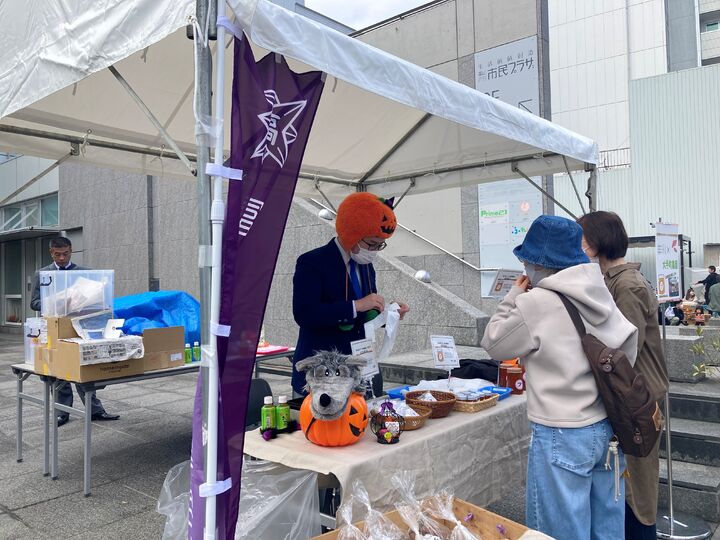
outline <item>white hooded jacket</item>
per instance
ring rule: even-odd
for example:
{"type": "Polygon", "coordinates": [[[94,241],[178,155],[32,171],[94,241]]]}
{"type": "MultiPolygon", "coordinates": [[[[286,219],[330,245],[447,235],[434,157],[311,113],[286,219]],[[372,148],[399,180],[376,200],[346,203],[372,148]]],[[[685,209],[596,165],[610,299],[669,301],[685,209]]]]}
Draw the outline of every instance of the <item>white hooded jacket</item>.
{"type": "Polygon", "coordinates": [[[515,287],[508,293],[487,325],[481,344],[492,357],[499,360],[520,357],[526,370],[528,418],[533,422],[552,427],[586,427],[607,417],[579,336],[560,298],[554,291],[561,292],[577,307],[588,331],[610,347],[621,349],[633,365],[637,352],[637,329],[621,314],[605,284],[599,265],[591,263],[570,267],[543,279],[525,294],[520,287],[515,287]]]}

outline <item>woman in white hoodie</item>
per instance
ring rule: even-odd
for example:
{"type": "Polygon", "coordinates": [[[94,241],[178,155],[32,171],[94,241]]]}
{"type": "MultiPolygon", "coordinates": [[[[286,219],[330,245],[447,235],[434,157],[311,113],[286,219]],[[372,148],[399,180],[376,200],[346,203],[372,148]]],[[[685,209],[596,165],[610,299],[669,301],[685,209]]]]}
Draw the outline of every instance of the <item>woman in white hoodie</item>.
{"type": "Polygon", "coordinates": [[[528,418],[531,422],[532,436],[529,453],[526,503],[527,525],[560,540],[606,539],[615,540],[624,538],[624,486],[621,476],[624,469],[624,458],[620,450],[619,468],[612,470],[614,459],[609,459],[613,434],[578,334],[557,292],[565,295],[577,308],[589,332],[610,347],[622,349],[632,364],[636,358],[637,329],[623,317],[608,291],[598,264],[591,264],[581,248],[582,230],[579,225],[567,219],[554,216],[541,216],[533,222],[522,244],[513,251],[525,266],[527,276],[521,276],[501,303],[485,330],[482,345],[493,358],[520,357],[526,369],[528,418]]]}

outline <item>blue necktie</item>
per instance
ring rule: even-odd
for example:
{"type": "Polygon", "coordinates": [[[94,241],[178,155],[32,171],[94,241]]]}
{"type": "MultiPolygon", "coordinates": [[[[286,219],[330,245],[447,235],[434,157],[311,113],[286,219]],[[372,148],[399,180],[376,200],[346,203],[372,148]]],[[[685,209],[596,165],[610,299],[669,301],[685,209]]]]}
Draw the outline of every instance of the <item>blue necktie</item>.
{"type": "Polygon", "coordinates": [[[351,258],[349,262],[349,270],[350,280],[354,290],[357,299],[362,298],[362,289],[360,283],[358,279],[357,266],[356,262],[351,258]]]}

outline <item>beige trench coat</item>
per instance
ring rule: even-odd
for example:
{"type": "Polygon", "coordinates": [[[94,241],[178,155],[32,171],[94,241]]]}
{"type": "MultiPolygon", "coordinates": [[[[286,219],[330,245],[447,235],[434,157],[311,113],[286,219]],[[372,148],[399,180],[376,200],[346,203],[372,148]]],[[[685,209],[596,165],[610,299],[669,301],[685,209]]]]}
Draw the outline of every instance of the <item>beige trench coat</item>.
{"type": "MultiPolygon", "coordinates": [[[[608,269],[605,275],[606,283],[618,307],[623,314],[638,330],[638,353],[635,368],[644,375],[651,391],[658,402],[662,402],[667,390],[669,382],[658,323],[658,305],[655,295],[643,275],[639,272],[640,264],[628,263],[608,269]]],[[[626,500],[639,521],[646,525],[653,525],[656,521],[659,472],[659,450],[660,438],[651,454],[642,458],[627,456],[626,489],[626,500]]]]}

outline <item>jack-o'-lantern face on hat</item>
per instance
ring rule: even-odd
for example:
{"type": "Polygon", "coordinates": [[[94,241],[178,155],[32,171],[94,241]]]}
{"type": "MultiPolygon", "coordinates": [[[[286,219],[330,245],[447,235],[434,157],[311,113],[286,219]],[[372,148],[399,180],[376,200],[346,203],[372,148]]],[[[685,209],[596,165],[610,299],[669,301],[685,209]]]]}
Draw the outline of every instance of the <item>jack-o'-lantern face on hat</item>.
{"type": "Polygon", "coordinates": [[[339,206],[336,221],[336,230],[341,244],[348,252],[364,238],[389,239],[393,234],[397,226],[397,220],[392,207],[393,199],[384,200],[370,193],[363,192],[349,195],[339,206]]]}

